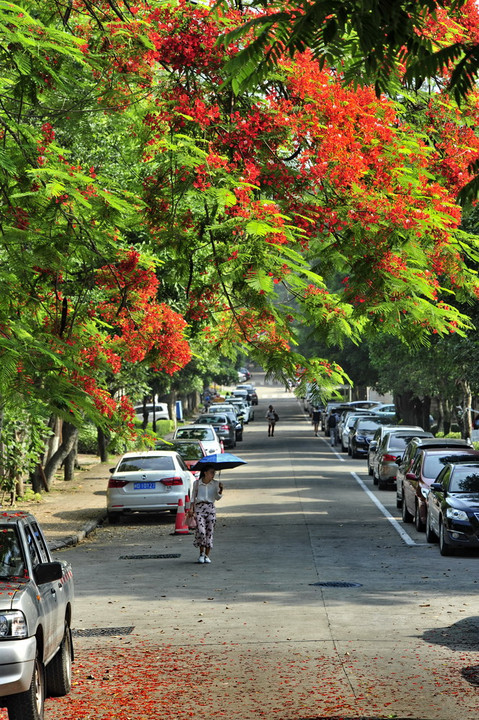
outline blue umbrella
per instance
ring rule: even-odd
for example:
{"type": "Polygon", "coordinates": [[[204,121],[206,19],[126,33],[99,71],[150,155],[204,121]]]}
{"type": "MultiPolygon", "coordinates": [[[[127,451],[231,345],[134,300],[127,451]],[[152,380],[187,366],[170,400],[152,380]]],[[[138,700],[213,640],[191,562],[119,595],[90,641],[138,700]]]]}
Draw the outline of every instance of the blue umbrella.
{"type": "Polygon", "coordinates": [[[231,469],[248,463],[235,455],[230,453],[222,453],[220,454],[214,454],[203,457],[191,468],[193,471],[197,471],[211,467],[217,470],[231,469]]]}

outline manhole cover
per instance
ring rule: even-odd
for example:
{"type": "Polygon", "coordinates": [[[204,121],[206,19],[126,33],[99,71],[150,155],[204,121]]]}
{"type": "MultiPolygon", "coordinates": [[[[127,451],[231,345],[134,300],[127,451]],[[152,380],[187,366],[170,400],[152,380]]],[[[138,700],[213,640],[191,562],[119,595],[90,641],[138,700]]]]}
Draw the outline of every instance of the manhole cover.
{"type": "Polygon", "coordinates": [[[130,555],[120,556],[119,560],[120,559],[130,559],[134,560],[145,559],[163,559],[178,558],[182,556],[179,554],[142,554],[140,555],[130,555]]]}
{"type": "Polygon", "coordinates": [[[343,581],[336,582],[332,581],[330,582],[319,582],[309,584],[312,586],[325,587],[340,588],[359,587],[363,585],[359,583],[347,582],[341,582],[343,581]]]}
{"type": "Polygon", "coordinates": [[[131,626],[127,627],[112,627],[102,628],[80,629],[73,629],[72,632],[73,635],[79,637],[104,636],[129,635],[133,630],[135,626],[131,626]]]}

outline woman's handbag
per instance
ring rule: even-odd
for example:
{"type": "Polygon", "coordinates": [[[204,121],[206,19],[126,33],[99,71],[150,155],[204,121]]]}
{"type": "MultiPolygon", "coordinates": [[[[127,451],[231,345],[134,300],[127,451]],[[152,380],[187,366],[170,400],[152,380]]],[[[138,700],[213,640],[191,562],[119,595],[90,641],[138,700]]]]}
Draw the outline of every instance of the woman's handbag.
{"type": "Polygon", "coordinates": [[[196,517],[195,516],[194,512],[190,512],[187,517],[187,527],[191,530],[192,530],[196,529],[197,525],[196,517]]]}

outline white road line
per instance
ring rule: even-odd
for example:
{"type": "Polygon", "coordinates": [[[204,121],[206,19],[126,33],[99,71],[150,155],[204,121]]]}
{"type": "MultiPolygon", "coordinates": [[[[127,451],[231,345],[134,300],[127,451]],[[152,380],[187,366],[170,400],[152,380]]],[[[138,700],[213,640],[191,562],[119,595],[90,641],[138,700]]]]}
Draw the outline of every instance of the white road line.
{"type": "Polygon", "coordinates": [[[403,528],[384,506],[370,490],[359,476],[355,472],[351,472],[351,474],[356,480],[360,486],[392,525],[406,544],[410,546],[416,546],[417,544],[408,534],[403,528]]]}
{"type": "MultiPolygon", "coordinates": [[[[328,444],[331,449],[332,452],[334,453],[338,460],[342,461],[340,462],[344,462],[346,461],[344,457],[339,454],[334,448],[334,446],[331,446],[330,443],[325,443],[328,444]]],[[[326,442],[326,440],[323,441],[326,442]]]]}

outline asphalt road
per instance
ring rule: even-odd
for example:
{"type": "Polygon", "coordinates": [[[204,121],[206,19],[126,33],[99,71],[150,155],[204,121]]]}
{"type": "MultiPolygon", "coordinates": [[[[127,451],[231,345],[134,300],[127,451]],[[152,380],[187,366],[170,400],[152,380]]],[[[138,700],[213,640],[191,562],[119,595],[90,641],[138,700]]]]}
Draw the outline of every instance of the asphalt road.
{"type": "Polygon", "coordinates": [[[78,601],[74,618],[76,657],[73,693],[67,698],[47,701],[46,720],[139,720],[147,718],[208,720],[217,715],[228,720],[247,720],[266,717],[284,720],[411,718],[426,720],[476,720],[479,706],[479,624],[478,575],[479,555],[441,558],[437,546],[427,544],[424,535],[399,520],[394,491],[378,491],[366,473],[366,463],[333,451],[324,437],[316,438],[299,401],[279,387],[259,387],[260,405],[236,450],[249,464],[224,473],[225,496],[218,504],[218,521],[211,565],[197,565],[191,536],[173,536],[174,520],[170,515],[128,521],[119,526],[105,526],[78,547],[61,552],[73,563],[78,601]],[[274,438],[268,438],[264,416],[270,401],[281,415],[274,438]]]}

